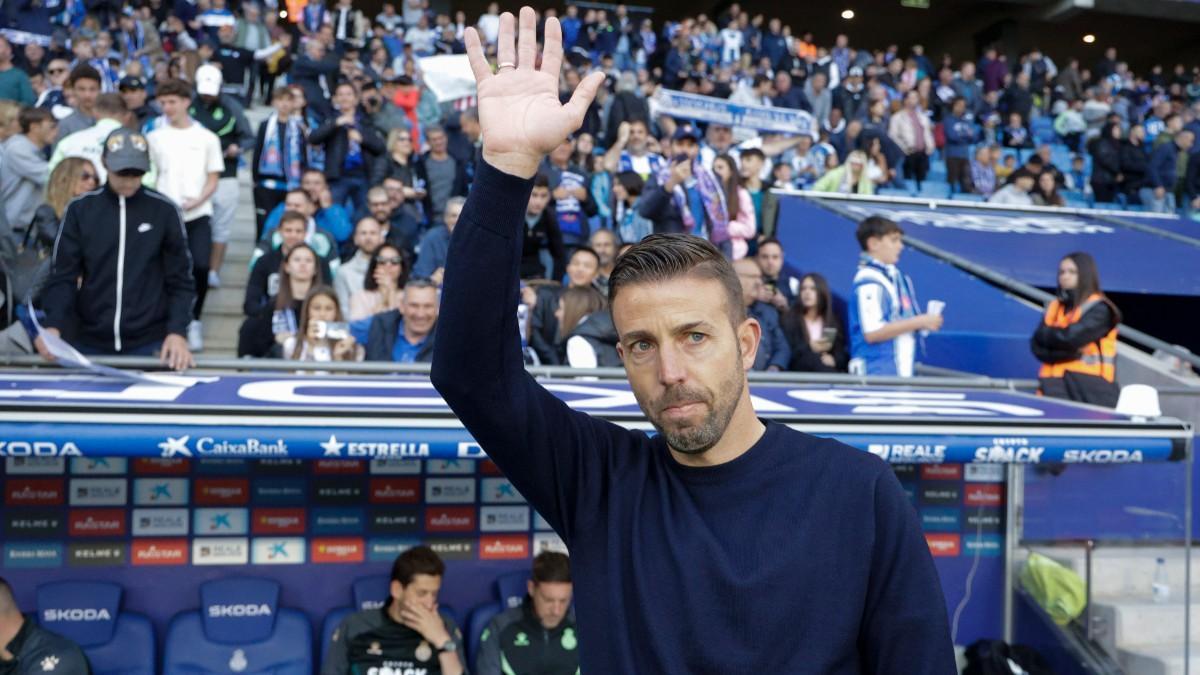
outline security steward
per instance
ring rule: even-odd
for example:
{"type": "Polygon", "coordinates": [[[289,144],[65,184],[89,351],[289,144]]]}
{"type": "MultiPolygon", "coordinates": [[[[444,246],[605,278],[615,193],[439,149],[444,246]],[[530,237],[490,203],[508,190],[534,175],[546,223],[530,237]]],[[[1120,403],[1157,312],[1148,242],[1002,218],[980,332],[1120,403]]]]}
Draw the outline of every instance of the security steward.
{"type": "Polygon", "coordinates": [[[459,630],[452,619],[438,612],[437,599],[445,569],[444,563],[433,550],[426,546],[416,546],[399,555],[392,566],[389,600],[382,608],[359,611],[346,617],[333,634],[320,675],[460,675],[465,672],[466,659],[459,630]]]}
{"type": "Polygon", "coordinates": [[[1057,298],[1051,302],[1031,341],[1032,352],[1042,363],[1039,373],[1040,391],[1042,395],[1115,408],[1119,395],[1116,374],[1117,327],[1121,320],[1121,313],[1115,305],[1101,290],[1096,264],[1091,255],[1082,252],[1069,254],[1059,262],[1057,298]]]}
{"type": "Polygon", "coordinates": [[[16,603],[11,587],[4,579],[0,577],[0,675],[53,675],[57,673],[75,675],[86,675],[91,672],[89,663],[78,646],[66,638],[37,626],[35,622],[22,615],[16,603]]]}
{"type": "Polygon", "coordinates": [[[528,593],[520,606],[509,609],[492,619],[481,638],[480,651],[476,664],[476,675],[514,675],[519,674],[556,675],[573,675],[579,671],[578,638],[574,618],[570,612],[572,585],[568,558],[565,554],[547,551],[539,554],[533,561],[532,575],[527,587],[528,593]]]}

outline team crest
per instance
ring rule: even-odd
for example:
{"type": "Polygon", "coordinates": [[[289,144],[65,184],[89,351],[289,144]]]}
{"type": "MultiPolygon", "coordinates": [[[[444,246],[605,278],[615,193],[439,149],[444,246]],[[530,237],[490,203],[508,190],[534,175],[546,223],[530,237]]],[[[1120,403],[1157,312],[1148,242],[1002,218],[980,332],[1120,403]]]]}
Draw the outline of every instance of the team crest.
{"type": "Polygon", "coordinates": [[[429,661],[433,655],[432,647],[426,641],[422,641],[413,654],[418,661],[429,661]]]}
{"type": "Polygon", "coordinates": [[[569,627],[565,629],[560,642],[563,649],[568,651],[572,651],[576,649],[578,645],[574,629],[569,627]]]}
{"type": "Polygon", "coordinates": [[[367,650],[367,654],[374,656],[381,656],[382,654],[381,644],[376,641],[372,641],[368,649],[367,650]]]}

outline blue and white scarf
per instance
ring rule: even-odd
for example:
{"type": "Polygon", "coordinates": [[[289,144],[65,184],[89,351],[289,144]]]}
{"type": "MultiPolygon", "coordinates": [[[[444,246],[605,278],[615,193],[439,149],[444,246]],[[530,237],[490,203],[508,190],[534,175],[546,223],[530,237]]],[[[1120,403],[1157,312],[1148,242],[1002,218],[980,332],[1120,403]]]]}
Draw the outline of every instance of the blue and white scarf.
{"type": "Polygon", "coordinates": [[[288,191],[300,187],[302,171],[302,159],[304,135],[299,121],[294,115],[287,120],[284,138],[280,140],[278,113],[273,113],[268,120],[258,166],[259,175],[270,178],[282,177],[288,191]]]}

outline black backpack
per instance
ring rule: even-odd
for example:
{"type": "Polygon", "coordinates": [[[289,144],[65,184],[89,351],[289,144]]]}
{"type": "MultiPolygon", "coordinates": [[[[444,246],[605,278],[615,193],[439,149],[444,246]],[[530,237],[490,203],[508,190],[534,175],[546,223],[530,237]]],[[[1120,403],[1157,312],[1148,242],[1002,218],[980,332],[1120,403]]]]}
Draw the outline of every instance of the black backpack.
{"type": "Polygon", "coordinates": [[[1021,645],[1009,645],[1003,641],[980,639],[966,648],[967,665],[962,675],[1055,675],[1053,671],[1042,657],[1032,648],[1021,645]]]}

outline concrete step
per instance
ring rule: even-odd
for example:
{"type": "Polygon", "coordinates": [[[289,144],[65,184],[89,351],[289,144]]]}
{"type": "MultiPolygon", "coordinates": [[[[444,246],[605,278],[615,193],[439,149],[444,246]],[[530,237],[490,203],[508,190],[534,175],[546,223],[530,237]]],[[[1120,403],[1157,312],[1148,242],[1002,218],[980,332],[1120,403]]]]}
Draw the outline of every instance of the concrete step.
{"type": "MultiPolygon", "coordinates": [[[[1173,646],[1149,645],[1138,645],[1120,649],[1117,658],[1128,675],[1185,675],[1183,644],[1171,645],[1173,646]]],[[[1188,673],[1200,673],[1200,645],[1193,643],[1190,655],[1188,673]]]]}
{"type": "MultiPolygon", "coordinates": [[[[1095,549],[1093,555],[1091,586],[1094,597],[1150,597],[1151,587],[1157,567],[1157,559],[1162,558],[1166,566],[1168,582],[1177,593],[1182,595],[1185,577],[1185,551],[1180,547],[1103,547],[1095,549]]],[[[1082,577],[1086,578],[1086,558],[1082,549],[1054,548],[1039,551],[1072,569],[1082,577]]],[[[1200,587],[1200,550],[1191,555],[1191,578],[1194,594],[1200,587]]]]}
{"type": "MultiPolygon", "coordinates": [[[[1113,648],[1124,648],[1129,645],[1152,645],[1167,648],[1173,646],[1182,650],[1186,611],[1182,594],[1177,594],[1164,603],[1155,603],[1146,593],[1134,596],[1102,598],[1093,598],[1093,623],[1098,641],[1107,646],[1111,652],[1113,648]]],[[[1196,620],[1199,613],[1193,610],[1193,621],[1190,627],[1191,640],[1195,643],[1200,640],[1200,621],[1196,620]]]]}

